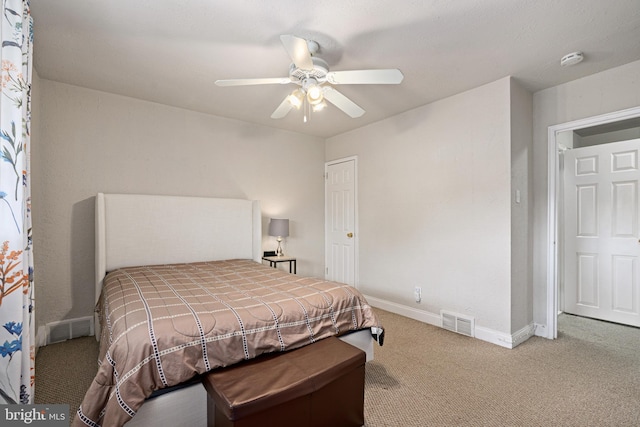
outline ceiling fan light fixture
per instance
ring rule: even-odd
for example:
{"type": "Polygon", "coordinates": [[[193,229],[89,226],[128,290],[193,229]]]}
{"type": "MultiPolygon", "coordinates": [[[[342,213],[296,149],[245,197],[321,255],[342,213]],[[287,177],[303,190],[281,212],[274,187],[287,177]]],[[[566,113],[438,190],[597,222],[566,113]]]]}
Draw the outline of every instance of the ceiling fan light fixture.
{"type": "Polygon", "coordinates": [[[323,94],[322,89],[319,85],[315,84],[312,85],[307,88],[307,98],[308,102],[312,105],[316,105],[321,103],[323,100],[323,94]]]}
{"type": "Polygon", "coordinates": [[[288,96],[287,99],[291,105],[297,109],[301,109],[299,108],[303,105],[304,95],[303,93],[300,89],[296,89],[293,93],[288,96]]]}
{"type": "Polygon", "coordinates": [[[320,101],[320,102],[313,105],[312,106],[312,111],[314,112],[318,112],[324,110],[327,106],[326,102],[323,100],[320,101]]]}
{"type": "Polygon", "coordinates": [[[318,83],[317,79],[313,77],[306,77],[302,82],[302,90],[306,93],[307,101],[310,105],[315,105],[323,101],[323,89],[318,83]]]}

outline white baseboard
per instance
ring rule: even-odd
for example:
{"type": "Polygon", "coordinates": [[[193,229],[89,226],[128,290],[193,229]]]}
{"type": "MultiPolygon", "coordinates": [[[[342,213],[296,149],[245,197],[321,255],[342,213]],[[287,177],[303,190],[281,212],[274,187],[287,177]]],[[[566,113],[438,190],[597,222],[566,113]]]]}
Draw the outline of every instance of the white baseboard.
{"type": "Polygon", "coordinates": [[[510,335],[487,328],[481,327],[476,327],[476,338],[507,348],[512,349],[523,343],[534,335],[535,327],[533,323],[532,323],[510,335]]]}
{"type": "Polygon", "coordinates": [[[375,307],[416,320],[436,326],[441,327],[441,320],[440,315],[417,309],[407,306],[366,295],[364,296],[370,304],[375,307]]]}
{"type": "MultiPolygon", "coordinates": [[[[494,330],[480,326],[475,325],[475,338],[510,349],[514,348],[534,335],[538,327],[532,323],[510,335],[494,330]]],[[[438,327],[442,327],[440,314],[433,313],[370,296],[365,295],[365,297],[370,304],[375,307],[438,327]]]]}
{"type": "Polygon", "coordinates": [[[550,337],[546,334],[548,333],[546,325],[536,323],[534,326],[535,326],[535,336],[537,336],[549,339],[553,339],[553,337],[550,337]]]}

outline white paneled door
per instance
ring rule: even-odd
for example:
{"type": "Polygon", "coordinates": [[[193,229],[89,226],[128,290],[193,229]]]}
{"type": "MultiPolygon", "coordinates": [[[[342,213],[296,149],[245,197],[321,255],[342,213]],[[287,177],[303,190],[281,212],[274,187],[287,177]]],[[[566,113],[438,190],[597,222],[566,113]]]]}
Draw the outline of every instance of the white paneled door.
{"type": "Polygon", "coordinates": [[[640,232],[639,227],[640,195],[639,191],[640,172],[639,161],[640,139],[573,149],[565,152],[564,169],[564,260],[565,312],[640,327],[640,291],[639,278],[640,232]]]}
{"type": "Polygon", "coordinates": [[[357,260],[356,209],[356,160],[352,158],[341,161],[326,163],[325,218],[326,241],[325,245],[326,279],[348,284],[353,286],[357,286],[356,269],[357,260]]]}

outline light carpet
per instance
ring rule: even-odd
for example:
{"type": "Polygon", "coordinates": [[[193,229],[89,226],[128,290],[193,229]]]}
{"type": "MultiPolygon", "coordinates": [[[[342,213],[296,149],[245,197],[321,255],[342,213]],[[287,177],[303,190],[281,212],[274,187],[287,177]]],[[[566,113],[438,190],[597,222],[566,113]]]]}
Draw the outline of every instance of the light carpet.
{"type": "MultiPolygon", "coordinates": [[[[619,427],[640,425],[640,329],[562,314],[559,319],[559,338],[553,341],[534,337],[512,350],[460,335],[386,311],[375,309],[386,329],[386,341],[383,347],[375,347],[375,359],[366,365],[365,418],[367,427],[452,426],[614,426],[619,427]]],[[[93,337],[84,337],[40,348],[36,358],[36,403],[65,403],[70,405],[70,413],[74,414],[97,369],[97,343],[93,337]]]]}

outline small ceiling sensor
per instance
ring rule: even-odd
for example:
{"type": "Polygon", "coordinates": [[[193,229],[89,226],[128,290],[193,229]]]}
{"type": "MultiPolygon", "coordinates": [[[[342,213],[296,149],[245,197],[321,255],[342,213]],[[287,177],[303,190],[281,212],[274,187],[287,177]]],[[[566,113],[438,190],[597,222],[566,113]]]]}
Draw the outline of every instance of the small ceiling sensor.
{"type": "Polygon", "coordinates": [[[563,57],[562,58],[560,62],[561,66],[569,66],[577,64],[583,61],[584,57],[583,53],[579,51],[578,51],[567,54],[563,57]]]}

